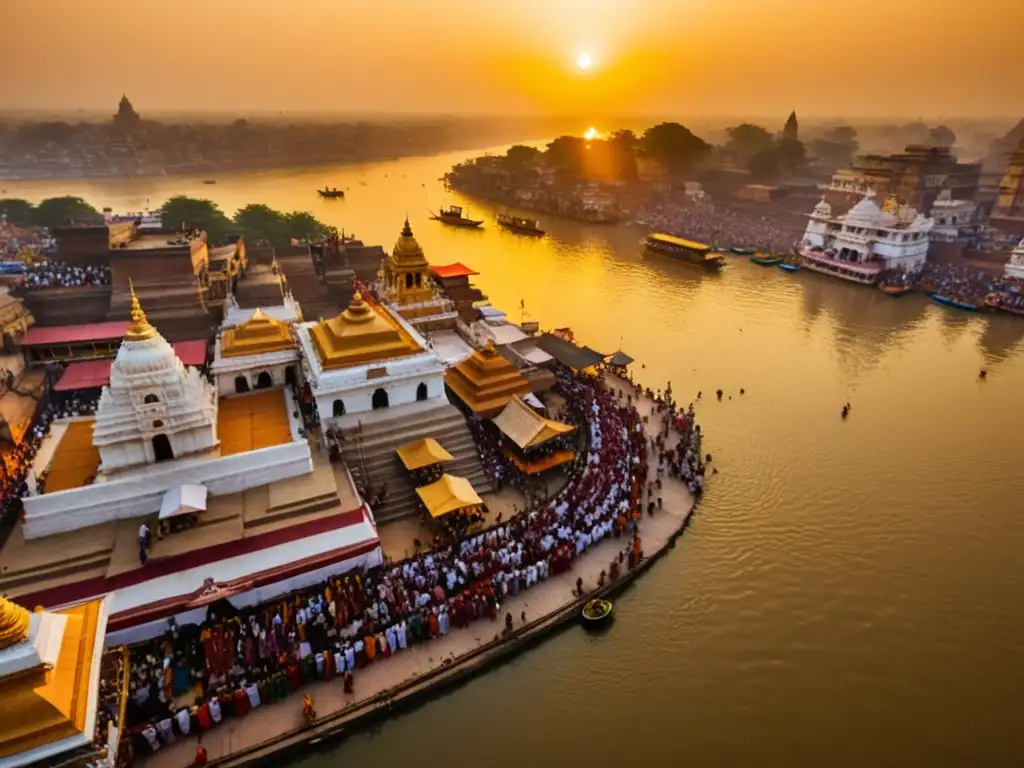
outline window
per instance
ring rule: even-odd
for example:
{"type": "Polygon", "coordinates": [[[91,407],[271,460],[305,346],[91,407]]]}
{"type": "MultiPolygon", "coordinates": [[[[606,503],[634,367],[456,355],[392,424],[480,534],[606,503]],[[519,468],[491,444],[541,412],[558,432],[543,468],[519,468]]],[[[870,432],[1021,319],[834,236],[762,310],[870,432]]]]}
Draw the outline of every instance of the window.
{"type": "Polygon", "coordinates": [[[157,395],[150,393],[152,394],[147,394],[144,398],[144,404],[151,404],[158,403],[159,399],[157,395]]]}
{"type": "Polygon", "coordinates": [[[153,428],[161,428],[163,425],[163,421],[161,420],[156,420],[152,423],[153,428]]]}
{"type": "Polygon", "coordinates": [[[372,407],[374,410],[389,407],[389,399],[387,391],[379,387],[373,394],[372,399],[372,407]]]}
{"type": "Polygon", "coordinates": [[[428,390],[427,386],[425,382],[421,382],[418,386],[416,396],[417,401],[423,401],[427,400],[428,396],[428,390]]]}
{"type": "Polygon", "coordinates": [[[333,403],[333,417],[340,417],[345,415],[345,406],[343,400],[339,399],[335,399],[333,403]]]}

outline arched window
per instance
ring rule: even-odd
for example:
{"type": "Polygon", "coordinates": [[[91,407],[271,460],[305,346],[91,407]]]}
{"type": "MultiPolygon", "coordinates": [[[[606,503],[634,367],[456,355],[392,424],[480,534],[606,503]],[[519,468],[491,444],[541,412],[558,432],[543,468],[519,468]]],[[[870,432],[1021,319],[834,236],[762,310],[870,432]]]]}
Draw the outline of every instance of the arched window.
{"type": "Polygon", "coordinates": [[[144,398],[144,404],[151,404],[158,403],[159,399],[157,395],[153,394],[147,394],[144,398]]]}
{"type": "Polygon", "coordinates": [[[340,417],[344,415],[346,411],[344,403],[342,399],[337,399],[333,401],[333,417],[340,417]]]}
{"type": "Polygon", "coordinates": [[[273,379],[270,373],[266,371],[261,371],[258,376],[255,386],[256,389],[272,388],[274,384],[273,379]]]}
{"type": "Polygon", "coordinates": [[[389,407],[389,400],[388,393],[383,388],[379,388],[373,393],[372,400],[372,408],[376,410],[377,409],[385,408],[389,407]]]}
{"type": "Polygon", "coordinates": [[[235,378],[235,389],[236,393],[243,393],[251,391],[249,385],[247,378],[240,375],[235,378]]]}
{"type": "Polygon", "coordinates": [[[425,382],[421,382],[418,386],[416,396],[417,401],[423,401],[427,400],[428,396],[428,390],[427,386],[425,382]]]}
{"type": "Polygon", "coordinates": [[[160,428],[164,425],[162,420],[155,420],[152,425],[154,429],[159,428],[160,428]]]}

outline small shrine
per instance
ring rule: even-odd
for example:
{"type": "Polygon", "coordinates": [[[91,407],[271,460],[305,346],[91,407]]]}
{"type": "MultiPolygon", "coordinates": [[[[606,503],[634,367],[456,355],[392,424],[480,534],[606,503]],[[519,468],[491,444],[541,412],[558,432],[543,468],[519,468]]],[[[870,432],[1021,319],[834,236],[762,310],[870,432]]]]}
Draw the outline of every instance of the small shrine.
{"type": "Polygon", "coordinates": [[[467,359],[447,371],[445,378],[446,386],[468,409],[481,418],[490,418],[496,415],[516,396],[525,396],[531,392],[530,384],[514,365],[499,354],[492,341],[488,341],[483,350],[477,350],[467,359]]]}
{"type": "Polygon", "coordinates": [[[257,309],[249,319],[234,327],[222,330],[218,337],[211,371],[216,378],[218,393],[222,396],[296,383],[299,357],[290,327],[287,323],[272,317],[257,309]]]}

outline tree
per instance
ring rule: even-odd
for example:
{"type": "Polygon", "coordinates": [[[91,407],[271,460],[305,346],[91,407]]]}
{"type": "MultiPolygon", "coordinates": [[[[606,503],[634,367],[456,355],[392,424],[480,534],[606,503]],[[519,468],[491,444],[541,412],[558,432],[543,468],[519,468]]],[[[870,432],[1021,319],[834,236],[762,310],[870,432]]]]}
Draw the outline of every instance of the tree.
{"type": "Polygon", "coordinates": [[[750,158],[748,165],[748,169],[753,177],[758,181],[771,181],[775,179],[780,169],[781,163],[780,152],[774,147],[770,147],[759,152],[750,158]]]}
{"type": "Polygon", "coordinates": [[[633,131],[628,129],[616,130],[609,139],[604,142],[608,152],[610,166],[615,179],[627,181],[635,181],[638,176],[636,157],[636,151],[639,141],[633,131]]]}
{"type": "Polygon", "coordinates": [[[567,135],[558,137],[548,144],[545,154],[545,161],[550,165],[574,173],[578,173],[582,165],[582,153],[585,147],[584,139],[567,135]]]}
{"type": "Polygon", "coordinates": [[[318,241],[326,237],[337,234],[336,228],[321,222],[308,212],[292,212],[285,217],[286,228],[289,239],[293,238],[300,241],[311,242],[318,241]]]}
{"type": "Polygon", "coordinates": [[[677,123],[670,122],[656,125],[646,130],[641,141],[642,149],[649,157],[661,161],[670,173],[674,174],[687,170],[703,158],[710,149],[710,145],[695,135],[687,128],[677,123]]]}
{"type": "Polygon", "coordinates": [[[508,164],[517,169],[523,169],[535,162],[540,157],[541,153],[537,148],[522,145],[513,145],[506,153],[506,157],[508,164]]]}
{"type": "Polygon", "coordinates": [[[181,228],[198,229],[207,233],[207,237],[210,242],[219,242],[223,236],[234,229],[230,220],[211,200],[192,198],[185,196],[175,196],[166,201],[159,211],[164,228],[174,230],[181,228]]]}
{"type": "Polygon", "coordinates": [[[806,149],[802,141],[798,139],[788,138],[784,138],[779,140],[777,149],[780,163],[783,167],[791,170],[806,164],[806,149]]]}
{"type": "Polygon", "coordinates": [[[0,200],[0,218],[5,218],[11,224],[15,226],[24,227],[33,225],[34,210],[34,206],[26,200],[14,198],[9,198],[0,200]]]}
{"type": "Polygon", "coordinates": [[[956,135],[951,129],[944,125],[940,125],[929,130],[929,138],[934,145],[941,147],[952,147],[956,140],[956,135]]]}
{"type": "Polygon", "coordinates": [[[288,221],[285,215],[263,204],[250,204],[240,209],[234,216],[234,222],[236,227],[249,242],[256,243],[261,241],[273,244],[284,244],[290,241],[288,221]]]}
{"type": "Polygon", "coordinates": [[[744,123],[727,129],[727,133],[729,137],[727,148],[735,152],[742,157],[751,157],[763,151],[771,148],[773,141],[773,136],[767,129],[754,124],[744,123]]]}
{"type": "Polygon", "coordinates": [[[68,225],[74,222],[98,222],[102,220],[99,212],[81,198],[72,196],[64,196],[44,200],[34,209],[33,224],[51,229],[68,225]]]}
{"type": "Polygon", "coordinates": [[[831,129],[826,135],[827,139],[835,142],[844,143],[851,143],[856,144],[857,140],[857,131],[852,126],[841,125],[831,129]]]}

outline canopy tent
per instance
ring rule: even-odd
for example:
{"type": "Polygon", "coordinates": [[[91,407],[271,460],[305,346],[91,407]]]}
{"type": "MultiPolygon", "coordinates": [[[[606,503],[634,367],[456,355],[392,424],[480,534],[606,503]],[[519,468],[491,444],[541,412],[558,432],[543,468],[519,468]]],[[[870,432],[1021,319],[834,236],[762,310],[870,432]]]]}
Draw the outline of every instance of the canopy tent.
{"type": "Polygon", "coordinates": [[[522,450],[539,445],[551,439],[573,431],[575,427],[548,419],[537,413],[518,396],[514,396],[508,404],[492,421],[499,430],[508,437],[522,450]]]}
{"type": "Polygon", "coordinates": [[[162,500],[159,516],[161,520],[184,514],[191,514],[207,510],[208,489],[203,485],[190,484],[176,487],[167,491],[162,500]]]}
{"type": "Polygon", "coordinates": [[[613,355],[608,359],[608,363],[613,366],[620,367],[624,367],[634,362],[634,359],[620,350],[613,355]]]}
{"type": "Polygon", "coordinates": [[[588,347],[579,347],[572,343],[552,334],[545,333],[537,339],[538,347],[553,357],[560,363],[576,370],[582,370],[601,363],[606,356],[588,347]]]}
{"type": "Polygon", "coordinates": [[[458,510],[483,504],[482,500],[467,479],[445,473],[439,480],[432,484],[416,488],[417,493],[433,518],[437,518],[458,510]]]}
{"type": "Polygon", "coordinates": [[[433,438],[428,437],[401,446],[395,450],[406,469],[411,471],[435,464],[450,461],[455,458],[433,438]]]}

